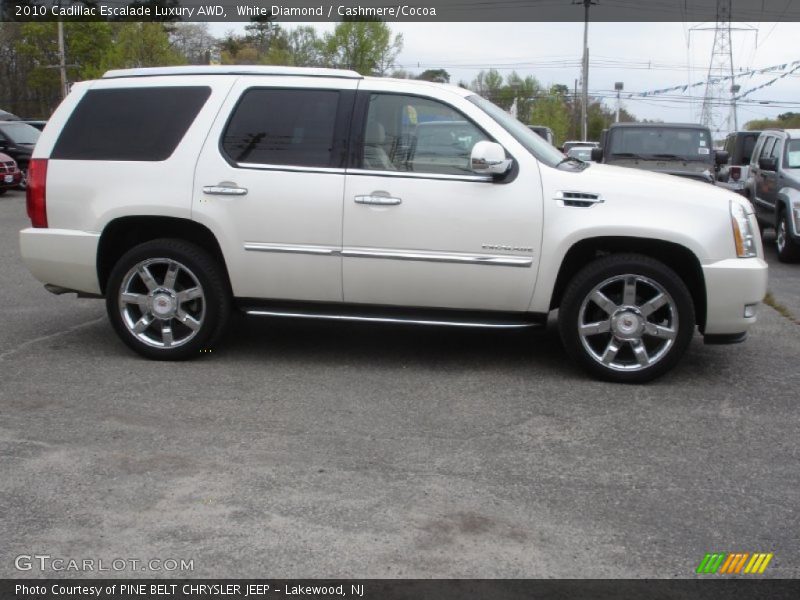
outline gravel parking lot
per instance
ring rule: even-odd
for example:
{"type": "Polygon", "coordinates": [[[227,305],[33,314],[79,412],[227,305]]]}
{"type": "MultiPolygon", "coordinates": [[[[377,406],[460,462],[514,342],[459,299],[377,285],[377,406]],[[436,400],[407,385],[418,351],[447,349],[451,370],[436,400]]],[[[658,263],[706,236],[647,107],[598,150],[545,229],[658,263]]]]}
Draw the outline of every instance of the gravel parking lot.
{"type": "MultiPolygon", "coordinates": [[[[15,570],[13,558],[23,553],[110,561],[115,558],[193,560],[193,572],[121,572],[113,575],[264,577],[691,577],[706,551],[775,552],[766,576],[800,577],[800,526],[797,505],[800,416],[800,327],[767,305],[746,344],[706,347],[698,336],[679,368],[650,386],[624,386],[594,382],[567,361],[552,327],[540,333],[461,331],[235,319],[225,343],[211,355],[183,364],[150,363],[133,355],[113,334],[100,301],[51,296],[31,277],[18,258],[17,231],[27,224],[22,193],[0,197],[0,540],[0,577],[39,577],[56,573],[15,570]]],[[[770,248],[772,297],[800,319],[800,265],[778,265],[770,248]]]]}

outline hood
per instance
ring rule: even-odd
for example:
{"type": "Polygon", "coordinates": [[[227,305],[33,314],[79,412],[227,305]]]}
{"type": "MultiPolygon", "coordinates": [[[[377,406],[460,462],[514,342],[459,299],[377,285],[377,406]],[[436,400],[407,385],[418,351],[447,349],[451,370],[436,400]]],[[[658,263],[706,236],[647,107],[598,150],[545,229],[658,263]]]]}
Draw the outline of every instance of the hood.
{"type": "Polygon", "coordinates": [[[710,185],[704,181],[685,176],[675,177],[674,174],[597,163],[593,163],[580,174],[592,180],[592,184],[587,186],[608,197],[629,197],[641,202],[653,201],[660,203],[702,205],[721,208],[727,212],[730,199],[742,200],[741,196],[723,188],[710,185]]]}
{"type": "Polygon", "coordinates": [[[713,178],[714,166],[712,162],[706,161],[696,161],[653,159],[620,158],[605,162],[605,164],[651,171],[668,174],[694,178],[700,180],[704,180],[708,182],[713,182],[713,178]]]}

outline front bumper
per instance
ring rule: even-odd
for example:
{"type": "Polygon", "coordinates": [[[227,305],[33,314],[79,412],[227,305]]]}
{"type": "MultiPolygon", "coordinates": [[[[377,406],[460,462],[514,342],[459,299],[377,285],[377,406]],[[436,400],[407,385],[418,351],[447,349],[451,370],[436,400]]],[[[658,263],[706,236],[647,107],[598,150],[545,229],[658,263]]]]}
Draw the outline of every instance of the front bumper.
{"type": "Polygon", "coordinates": [[[705,327],[703,333],[710,336],[745,333],[756,321],[758,316],[744,317],[745,306],[757,304],[762,301],[767,291],[768,265],[762,258],[733,258],[719,261],[702,266],[705,281],[707,298],[707,310],[705,327]]]}
{"type": "Polygon", "coordinates": [[[44,283],[90,294],[101,294],[96,265],[99,234],[81,231],[43,228],[29,228],[20,231],[20,248],[23,262],[36,279],[44,283]]]}

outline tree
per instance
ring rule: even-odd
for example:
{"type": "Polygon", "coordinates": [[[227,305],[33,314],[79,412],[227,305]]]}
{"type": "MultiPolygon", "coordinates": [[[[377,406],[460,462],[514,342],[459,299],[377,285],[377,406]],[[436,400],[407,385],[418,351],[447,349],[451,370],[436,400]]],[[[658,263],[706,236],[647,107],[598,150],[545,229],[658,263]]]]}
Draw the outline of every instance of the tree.
{"type": "Polygon", "coordinates": [[[169,39],[172,46],[183,58],[185,63],[194,65],[209,64],[213,50],[218,44],[218,40],[211,34],[207,23],[197,23],[181,22],[174,25],[169,35],[169,39]]]}
{"type": "Polygon", "coordinates": [[[416,77],[416,79],[434,82],[443,83],[450,83],[450,74],[444,69],[429,69],[424,71],[416,77]]]}
{"type": "Polygon", "coordinates": [[[123,22],[112,24],[114,34],[112,47],[101,64],[105,68],[129,68],[176,65],[185,63],[185,59],[171,46],[168,31],[162,23],[137,22],[123,22]]]}
{"type": "Polygon", "coordinates": [[[345,20],[337,25],[333,33],[325,35],[324,42],[326,61],[330,66],[355,70],[363,75],[385,75],[394,66],[396,57],[402,49],[403,44],[402,35],[398,34],[393,37],[390,28],[384,23],[376,20],[356,21],[345,20]]]}
{"type": "Polygon", "coordinates": [[[569,138],[571,123],[571,108],[560,88],[556,86],[552,86],[548,95],[538,98],[532,107],[529,124],[542,125],[549,127],[553,130],[555,145],[559,146],[569,138]]]}
{"type": "Polygon", "coordinates": [[[486,71],[481,70],[471,84],[471,89],[480,95],[497,104],[503,108],[508,109],[511,104],[510,100],[504,107],[500,95],[503,84],[503,77],[496,69],[490,69],[486,71]]]}

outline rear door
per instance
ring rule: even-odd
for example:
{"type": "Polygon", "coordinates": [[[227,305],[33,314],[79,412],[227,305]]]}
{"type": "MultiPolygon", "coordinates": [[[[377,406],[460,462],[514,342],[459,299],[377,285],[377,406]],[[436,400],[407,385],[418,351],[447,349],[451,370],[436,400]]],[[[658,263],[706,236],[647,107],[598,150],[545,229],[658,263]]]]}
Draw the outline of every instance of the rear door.
{"type": "Polygon", "coordinates": [[[228,267],[235,297],[341,302],[342,298],[341,275],[342,216],[347,136],[358,79],[314,77],[269,77],[245,76],[236,81],[207,138],[197,165],[194,190],[193,218],[217,233],[228,267]]]}

